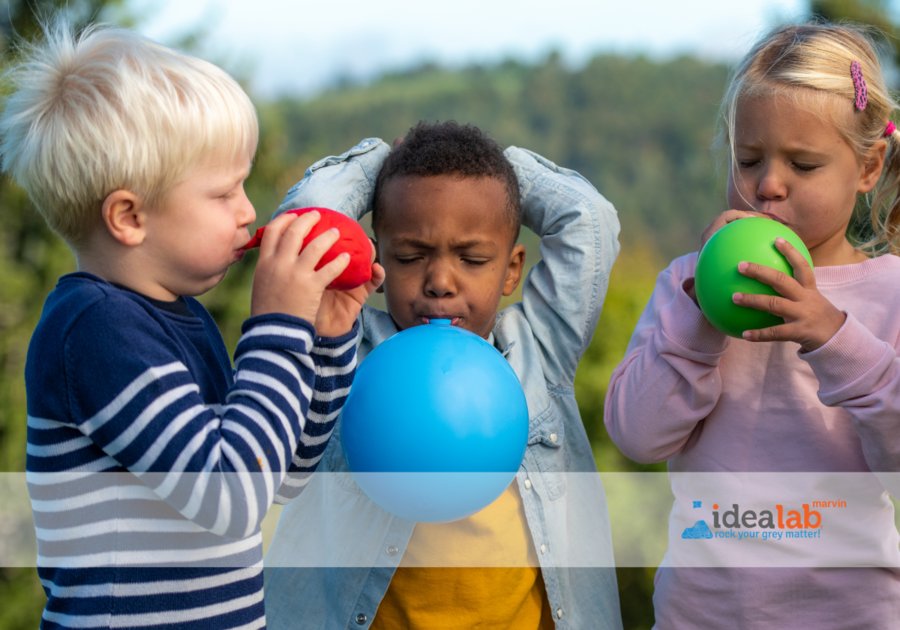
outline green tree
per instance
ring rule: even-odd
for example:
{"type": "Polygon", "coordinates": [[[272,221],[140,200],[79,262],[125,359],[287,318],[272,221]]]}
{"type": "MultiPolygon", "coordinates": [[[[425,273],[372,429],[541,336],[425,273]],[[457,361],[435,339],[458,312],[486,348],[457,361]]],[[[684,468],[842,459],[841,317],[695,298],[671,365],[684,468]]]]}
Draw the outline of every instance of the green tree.
{"type": "MultiPolygon", "coordinates": [[[[0,472],[22,472],[25,465],[26,413],[24,378],[24,366],[28,343],[40,315],[44,300],[60,275],[74,270],[74,259],[65,244],[48,229],[21,189],[5,177],[0,179],[0,207],[2,214],[0,225],[0,336],[0,472]]],[[[122,0],[7,0],[0,3],[0,72],[5,72],[16,59],[19,42],[31,40],[41,32],[40,21],[65,10],[76,29],[96,19],[123,19],[122,0]]],[[[0,629],[13,630],[38,627],[45,598],[34,568],[0,568],[0,629]]],[[[10,86],[0,82],[0,92],[7,94],[10,86]]]]}
{"type": "Polygon", "coordinates": [[[886,0],[811,0],[809,7],[811,14],[832,22],[849,21],[877,28],[892,38],[896,38],[897,26],[890,16],[890,3],[886,0]]]}

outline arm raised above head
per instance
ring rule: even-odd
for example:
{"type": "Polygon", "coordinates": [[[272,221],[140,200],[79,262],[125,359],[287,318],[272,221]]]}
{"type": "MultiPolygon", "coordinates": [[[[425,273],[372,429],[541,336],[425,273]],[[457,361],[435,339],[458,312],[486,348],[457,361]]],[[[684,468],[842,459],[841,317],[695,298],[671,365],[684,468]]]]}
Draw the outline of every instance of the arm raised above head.
{"type": "Polygon", "coordinates": [[[545,376],[556,385],[571,385],[580,359],[590,343],[602,309],[611,269],[619,251],[617,238],[620,227],[615,209],[587,180],[574,171],[561,168],[533,152],[510,146],[504,153],[514,167],[520,186],[523,224],[541,237],[541,260],[530,272],[523,285],[523,309],[543,355],[545,376]]]}
{"type": "Polygon", "coordinates": [[[377,138],[367,138],[340,156],[329,156],[318,161],[307,169],[303,178],[289,190],[284,200],[275,213],[275,217],[293,208],[322,207],[329,208],[357,220],[371,210],[376,179],[383,163],[390,151],[389,145],[377,138]]]}

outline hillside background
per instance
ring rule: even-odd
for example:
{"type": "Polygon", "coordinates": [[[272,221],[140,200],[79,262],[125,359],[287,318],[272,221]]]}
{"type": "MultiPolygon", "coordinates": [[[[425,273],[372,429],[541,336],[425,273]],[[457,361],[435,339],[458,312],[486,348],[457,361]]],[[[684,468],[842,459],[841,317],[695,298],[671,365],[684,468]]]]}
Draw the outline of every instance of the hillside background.
{"type": "MultiPolygon", "coordinates": [[[[616,206],[622,225],[622,252],[614,270],[600,323],[576,377],[576,394],[600,471],[665,471],[664,464],[644,467],[624,458],[610,442],[603,425],[603,402],[611,371],[623,357],[632,329],[652,290],[657,273],[674,257],[696,249],[701,231],[724,206],[724,171],[712,151],[718,105],[729,68],[688,57],[656,62],[643,57],[597,56],[578,69],[567,68],[555,53],[538,63],[528,65],[513,61],[454,70],[427,65],[405,72],[386,75],[366,85],[339,85],[309,100],[288,99],[257,103],[261,126],[260,147],[246,191],[257,210],[259,226],[267,221],[285,193],[311,163],[324,156],[340,154],[365,137],[397,138],[419,120],[469,122],[487,131],[500,144],[526,147],[584,175],[616,206]]],[[[60,275],[74,270],[74,259],[60,240],[49,232],[20,189],[7,179],[0,181],[0,449],[0,472],[25,471],[25,406],[23,370],[27,346],[45,298],[60,275]]],[[[39,2],[0,1],[0,67],[15,57],[11,33],[27,38],[36,32],[33,7],[67,5],[78,20],[99,16],[128,24],[119,2],[62,0],[39,2]]],[[[37,627],[45,599],[34,569],[0,568],[0,630],[37,627]]],[[[254,254],[231,269],[222,284],[201,299],[216,319],[231,350],[236,345],[241,323],[248,316],[254,254]]],[[[653,622],[651,595],[654,567],[618,570],[625,628],[649,629],[653,622]]],[[[831,17],[852,16],[894,32],[883,2],[816,2],[812,8],[831,17]]],[[[538,239],[523,229],[529,265],[537,261],[538,239]]]]}

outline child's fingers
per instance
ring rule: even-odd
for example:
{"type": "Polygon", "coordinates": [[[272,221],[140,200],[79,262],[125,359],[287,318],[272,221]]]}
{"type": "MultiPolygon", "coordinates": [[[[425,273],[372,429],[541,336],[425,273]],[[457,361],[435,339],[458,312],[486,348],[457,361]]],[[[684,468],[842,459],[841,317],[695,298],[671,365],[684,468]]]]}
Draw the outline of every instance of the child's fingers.
{"type": "Polygon", "coordinates": [[[770,286],[776,290],[780,296],[793,300],[799,300],[802,296],[803,288],[794,278],[783,272],[765,266],[749,262],[743,261],[738,264],[738,272],[745,276],[756,279],[770,286]]]}
{"type": "Polygon", "coordinates": [[[370,280],[363,284],[360,288],[364,292],[363,300],[376,291],[382,284],[385,278],[385,269],[377,262],[372,265],[372,272],[370,280]]]}
{"type": "Polygon", "coordinates": [[[804,288],[815,288],[815,275],[807,260],[791,243],[780,237],[775,239],[775,246],[791,265],[794,272],[794,279],[804,288]]]}
{"type": "Polygon", "coordinates": [[[382,265],[378,263],[374,263],[372,267],[372,275],[371,280],[366,284],[371,285],[370,293],[379,287],[385,279],[386,273],[382,265]]]}
{"type": "Polygon", "coordinates": [[[293,261],[297,258],[303,248],[303,242],[306,237],[320,219],[321,217],[320,213],[316,211],[311,211],[298,216],[294,222],[285,229],[277,247],[277,253],[286,257],[293,261]]]}
{"type": "Polygon", "coordinates": [[[383,267],[377,263],[373,263],[371,279],[358,287],[344,292],[350,295],[361,304],[383,283],[385,275],[383,267]]]}
{"type": "Polygon", "coordinates": [[[779,296],[743,293],[735,293],[732,297],[733,302],[738,305],[756,310],[764,311],[783,318],[793,318],[795,314],[794,311],[794,302],[779,296]]]}
{"type": "Polygon", "coordinates": [[[347,268],[350,262],[350,255],[344,252],[328,263],[324,265],[316,271],[316,275],[323,283],[326,286],[330,284],[347,268]]]}
{"type": "Polygon", "coordinates": [[[740,210],[730,209],[719,214],[707,227],[701,235],[701,250],[708,240],[720,229],[729,223],[743,218],[747,218],[757,216],[762,216],[757,213],[740,210]]]}
{"type": "Polygon", "coordinates": [[[337,242],[340,237],[339,231],[335,228],[330,228],[309,242],[303,249],[299,256],[299,263],[312,269],[318,265],[323,255],[337,242]]]}
{"type": "Polygon", "coordinates": [[[745,340],[756,342],[786,341],[793,340],[792,326],[789,324],[773,326],[768,328],[744,331],[742,335],[745,340]]]}
{"type": "Polygon", "coordinates": [[[756,211],[750,210],[745,210],[731,209],[722,213],[723,218],[725,218],[725,222],[729,223],[742,218],[761,217],[765,217],[765,215],[756,211]]]}
{"type": "Polygon", "coordinates": [[[281,240],[282,235],[287,228],[298,218],[296,214],[285,213],[277,217],[268,224],[262,236],[260,244],[260,258],[274,255],[281,240]]]}

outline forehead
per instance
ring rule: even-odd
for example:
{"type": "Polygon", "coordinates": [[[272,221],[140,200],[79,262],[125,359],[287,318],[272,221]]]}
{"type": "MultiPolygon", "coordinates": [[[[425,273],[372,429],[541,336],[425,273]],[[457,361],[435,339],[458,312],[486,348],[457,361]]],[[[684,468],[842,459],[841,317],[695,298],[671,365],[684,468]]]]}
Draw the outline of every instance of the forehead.
{"type": "Polygon", "coordinates": [[[249,175],[252,165],[252,155],[245,153],[233,156],[216,153],[210,153],[200,157],[186,169],[185,179],[196,177],[215,177],[228,178],[238,174],[249,175]]]}
{"type": "Polygon", "coordinates": [[[845,99],[841,99],[830,94],[821,95],[807,94],[808,90],[799,90],[787,95],[759,96],[744,98],[737,102],[735,126],[735,143],[739,146],[760,147],[776,143],[786,148],[817,150],[825,150],[843,142],[843,129],[852,126],[852,105],[845,99]]]}
{"type": "Polygon", "coordinates": [[[403,176],[392,178],[386,183],[382,192],[382,214],[379,219],[379,240],[413,239],[445,242],[481,240],[497,241],[510,235],[512,228],[507,218],[508,196],[503,182],[493,177],[467,177],[448,175],[433,176],[403,176]]]}

